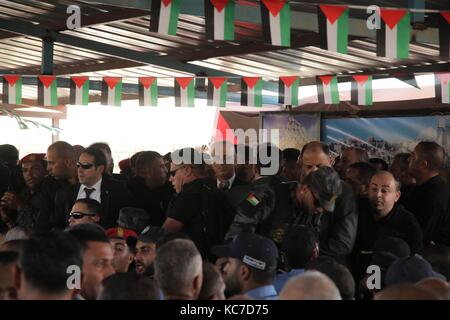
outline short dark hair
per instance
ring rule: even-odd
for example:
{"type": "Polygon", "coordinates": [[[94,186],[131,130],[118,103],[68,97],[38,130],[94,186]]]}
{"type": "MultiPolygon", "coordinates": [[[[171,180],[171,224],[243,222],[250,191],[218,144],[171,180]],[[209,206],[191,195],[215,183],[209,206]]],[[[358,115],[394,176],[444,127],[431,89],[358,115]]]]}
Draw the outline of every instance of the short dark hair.
{"type": "Polygon", "coordinates": [[[98,299],[101,300],[160,300],[160,294],[159,289],[155,281],[151,278],[133,273],[116,273],[103,280],[102,285],[103,289],[98,299]]]}
{"type": "Polygon", "coordinates": [[[87,223],[85,224],[81,224],[73,226],[67,229],[67,232],[73,236],[78,242],[81,246],[84,252],[88,246],[88,242],[99,242],[110,243],[110,240],[106,234],[105,230],[100,226],[96,224],[87,223]]]}
{"type": "Polygon", "coordinates": [[[67,290],[68,267],[73,265],[81,267],[83,263],[81,249],[78,243],[71,235],[58,230],[54,230],[45,236],[33,237],[26,242],[19,259],[19,266],[23,272],[26,280],[33,287],[47,293],[60,293],[67,290]]]}
{"type": "Polygon", "coordinates": [[[357,171],[357,177],[358,179],[362,184],[369,185],[372,177],[376,172],[376,169],[372,166],[366,162],[358,162],[349,166],[348,169],[353,169],[357,171]]]}
{"type": "Polygon", "coordinates": [[[298,159],[300,155],[300,150],[293,148],[287,148],[282,151],[282,157],[284,161],[293,162],[297,162],[298,159]]]}
{"type": "Polygon", "coordinates": [[[290,227],[283,239],[282,248],[285,255],[288,263],[291,268],[298,269],[304,269],[307,264],[311,259],[316,245],[319,241],[317,232],[312,229],[307,227],[303,225],[294,225],[290,227]]]}
{"type": "Polygon", "coordinates": [[[411,154],[409,153],[399,153],[394,156],[394,162],[397,158],[400,163],[400,167],[404,170],[407,170],[409,166],[409,159],[411,156],[411,154]]]}
{"type": "Polygon", "coordinates": [[[304,145],[301,151],[301,156],[303,156],[306,151],[315,147],[319,147],[323,152],[324,153],[328,156],[330,155],[330,150],[328,145],[320,141],[310,141],[304,145]]]}
{"type": "Polygon", "coordinates": [[[80,154],[86,154],[91,156],[94,157],[94,163],[96,167],[103,165],[106,169],[107,164],[107,160],[105,155],[103,151],[101,151],[101,149],[94,147],[91,146],[87,148],[80,154]]]}
{"type": "Polygon", "coordinates": [[[370,158],[368,161],[369,164],[377,165],[381,165],[382,168],[381,169],[382,171],[386,171],[390,168],[389,167],[386,161],[380,158],[370,158]]]}
{"type": "Polygon", "coordinates": [[[130,161],[130,167],[132,168],[136,168],[136,163],[139,156],[139,155],[143,153],[145,151],[140,151],[136,153],[131,156],[130,161]]]}
{"type": "Polygon", "coordinates": [[[18,149],[14,146],[9,144],[2,144],[4,145],[0,145],[0,162],[6,162],[6,163],[9,167],[13,167],[16,166],[19,158],[19,153],[18,149]]]}
{"type": "Polygon", "coordinates": [[[202,287],[199,295],[197,300],[209,300],[213,294],[217,291],[220,284],[220,280],[221,276],[219,272],[214,265],[209,262],[203,261],[203,278],[202,287]]]}
{"type": "Polygon", "coordinates": [[[12,251],[0,251],[0,265],[8,265],[17,262],[19,256],[18,252],[12,251]]]}
{"type": "Polygon", "coordinates": [[[75,203],[81,203],[85,204],[89,212],[89,213],[99,215],[97,216],[101,216],[102,212],[101,204],[96,200],[95,199],[85,198],[81,198],[77,200],[76,199],[75,203]]]}
{"type": "Polygon", "coordinates": [[[156,243],[156,249],[173,240],[179,239],[183,239],[192,240],[186,233],[180,232],[177,232],[173,233],[164,233],[159,237],[157,242],[156,243]]]}
{"type": "Polygon", "coordinates": [[[20,253],[23,249],[24,244],[29,240],[27,239],[14,239],[12,240],[11,240],[4,242],[1,246],[2,249],[7,249],[7,251],[12,251],[16,252],[20,254],[20,253]]]}
{"type": "Polygon", "coordinates": [[[418,156],[420,160],[424,160],[428,162],[428,167],[432,170],[442,170],[445,166],[445,158],[446,156],[445,151],[442,146],[435,142],[429,141],[422,141],[417,145],[417,149],[419,152],[418,156]]]}
{"type": "Polygon", "coordinates": [[[108,143],[104,142],[98,142],[90,145],[89,147],[95,148],[106,151],[111,157],[112,153],[112,152],[110,147],[108,143]]]}
{"type": "Polygon", "coordinates": [[[256,166],[260,168],[268,168],[272,166],[272,160],[268,163],[264,163],[262,158],[260,157],[264,154],[262,154],[261,150],[264,150],[265,156],[266,156],[271,159],[274,155],[278,155],[279,166],[282,159],[282,153],[280,149],[275,145],[271,143],[263,143],[258,145],[257,156],[257,161],[256,166]]]}
{"type": "Polygon", "coordinates": [[[59,158],[65,159],[69,159],[75,161],[77,160],[75,152],[72,146],[68,143],[64,141],[58,141],[51,144],[48,148],[48,150],[54,150],[59,158]]]}

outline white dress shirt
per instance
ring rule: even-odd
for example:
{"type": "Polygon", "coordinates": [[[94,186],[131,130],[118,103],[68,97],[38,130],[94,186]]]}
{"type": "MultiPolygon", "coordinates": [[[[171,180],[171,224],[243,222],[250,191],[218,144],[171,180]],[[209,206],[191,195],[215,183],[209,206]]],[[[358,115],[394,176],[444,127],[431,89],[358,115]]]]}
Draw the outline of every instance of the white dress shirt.
{"type": "MultiPolygon", "coordinates": [[[[232,185],[233,184],[236,177],[236,176],[235,172],[232,177],[228,180],[225,181],[228,181],[228,186],[227,188],[228,190],[231,189],[232,185]]],[[[220,188],[221,181],[218,178],[217,181],[217,188],[220,188]]],[[[224,180],[223,182],[225,182],[224,180]]]]}
{"type": "Polygon", "coordinates": [[[80,188],[78,193],[77,200],[80,199],[87,198],[87,195],[84,188],[93,189],[91,188],[96,189],[91,193],[89,198],[98,201],[100,204],[101,202],[101,187],[102,177],[98,182],[91,187],[88,187],[83,184],[81,184],[80,188]]]}

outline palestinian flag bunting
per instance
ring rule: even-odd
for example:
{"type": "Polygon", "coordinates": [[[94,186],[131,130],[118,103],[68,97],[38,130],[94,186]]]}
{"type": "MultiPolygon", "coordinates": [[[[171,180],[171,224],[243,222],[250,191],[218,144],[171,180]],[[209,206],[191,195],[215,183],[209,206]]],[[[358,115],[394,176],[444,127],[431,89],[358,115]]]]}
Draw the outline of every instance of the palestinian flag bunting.
{"type": "Polygon", "coordinates": [[[440,19],[439,34],[440,52],[440,56],[443,57],[450,57],[450,11],[445,11],[447,12],[440,12],[440,19]]]}
{"type": "Polygon", "coordinates": [[[150,31],[155,32],[162,34],[169,35],[176,35],[177,30],[177,26],[180,9],[180,0],[153,0],[152,3],[151,10],[150,31]]]}
{"type": "Polygon", "coordinates": [[[326,50],[333,51],[345,54],[348,52],[348,29],[349,11],[348,6],[324,5],[320,5],[318,9],[319,32],[320,36],[320,47],[326,50]]]}
{"type": "Polygon", "coordinates": [[[40,75],[42,76],[38,76],[38,104],[42,106],[58,106],[57,91],[57,85],[56,76],[44,75],[40,75]]]}
{"type": "Polygon", "coordinates": [[[207,39],[212,40],[234,40],[234,20],[235,0],[205,0],[205,19],[206,35],[207,39]]]}
{"type": "Polygon", "coordinates": [[[383,57],[394,59],[404,59],[408,58],[409,52],[409,45],[411,32],[410,19],[410,14],[408,10],[396,9],[381,9],[380,16],[381,14],[381,29],[377,29],[377,55],[383,57]]]}
{"type": "Polygon", "coordinates": [[[436,102],[439,102],[445,104],[450,104],[450,73],[436,73],[435,76],[436,86],[435,84],[436,98],[436,102]]]}
{"type": "Polygon", "coordinates": [[[264,42],[277,46],[290,46],[291,21],[290,4],[285,0],[261,0],[260,4],[262,21],[262,27],[264,42]]]}
{"type": "Polygon", "coordinates": [[[318,97],[319,103],[326,104],[338,104],[340,103],[337,78],[336,76],[326,75],[328,76],[319,76],[317,82],[318,97]]]}
{"type": "Polygon", "coordinates": [[[241,105],[244,106],[262,107],[262,92],[263,82],[261,77],[242,77],[241,84],[241,105]]]}
{"type": "Polygon", "coordinates": [[[227,78],[219,77],[208,77],[207,98],[207,102],[208,106],[224,107],[226,106],[227,90],[227,78]]]}
{"type": "Polygon", "coordinates": [[[279,78],[279,103],[283,105],[287,105],[296,106],[298,105],[298,98],[299,76],[284,76],[279,78]]]}
{"type": "Polygon", "coordinates": [[[2,100],[4,104],[22,104],[22,79],[20,75],[3,75],[3,94],[2,100]]]}
{"type": "Polygon", "coordinates": [[[104,77],[102,83],[101,105],[117,106],[121,106],[122,94],[122,77],[104,77]]]}
{"type": "Polygon", "coordinates": [[[157,78],[153,77],[139,77],[138,89],[139,101],[139,106],[158,106],[158,95],[157,78]]]}
{"type": "Polygon", "coordinates": [[[175,89],[175,107],[194,107],[195,95],[195,82],[193,77],[180,77],[175,79],[174,83],[175,89]]]}
{"type": "Polygon", "coordinates": [[[351,83],[351,101],[353,105],[357,105],[368,106],[373,104],[372,91],[372,76],[366,75],[353,75],[351,83]]]}
{"type": "Polygon", "coordinates": [[[70,104],[75,105],[88,105],[89,101],[89,77],[85,76],[74,76],[70,78],[70,104]]]}

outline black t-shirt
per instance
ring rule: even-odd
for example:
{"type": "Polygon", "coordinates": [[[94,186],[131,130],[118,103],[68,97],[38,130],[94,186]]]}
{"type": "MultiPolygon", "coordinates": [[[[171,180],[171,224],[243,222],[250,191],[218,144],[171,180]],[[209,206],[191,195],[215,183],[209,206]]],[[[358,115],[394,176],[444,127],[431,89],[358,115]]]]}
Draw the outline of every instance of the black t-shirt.
{"type": "Polygon", "coordinates": [[[448,187],[441,177],[435,176],[423,184],[415,187],[408,193],[403,203],[406,209],[414,214],[422,228],[424,244],[427,245],[432,241],[438,244],[450,245],[450,217],[449,206],[450,192],[448,187]]]}

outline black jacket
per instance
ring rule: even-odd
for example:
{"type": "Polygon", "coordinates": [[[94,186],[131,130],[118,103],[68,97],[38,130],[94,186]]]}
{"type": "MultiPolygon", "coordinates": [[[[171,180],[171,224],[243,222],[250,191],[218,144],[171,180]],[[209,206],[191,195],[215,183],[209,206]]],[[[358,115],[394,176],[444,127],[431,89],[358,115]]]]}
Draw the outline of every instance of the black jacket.
{"type": "Polygon", "coordinates": [[[450,192],[448,187],[441,177],[435,176],[423,184],[415,187],[409,192],[403,203],[406,209],[412,212],[416,217],[422,228],[424,244],[427,245],[432,241],[437,244],[444,244],[450,247],[450,215],[449,208],[450,192]]]}
{"type": "MultiPolygon", "coordinates": [[[[100,219],[100,225],[106,229],[106,228],[116,227],[120,209],[124,207],[131,207],[135,205],[135,200],[124,184],[106,175],[104,175],[102,179],[101,188],[101,201],[102,215],[100,219]]],[[[78,195],[79,189],[81,185],[78,182],[76,185],[70,186],[58,192],[56,196],[55,213],[55,219],[54,224],[58,227],[65,228],[67,225],[70,211],[76,200],[78,195]]]]}

